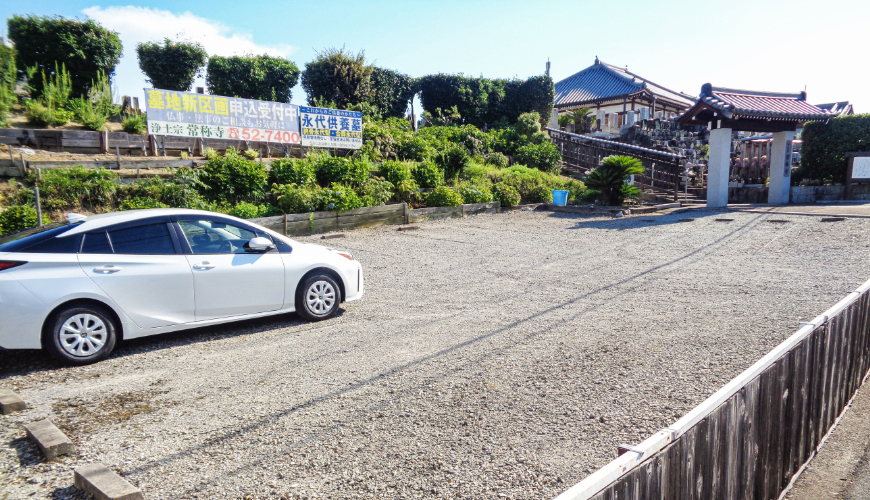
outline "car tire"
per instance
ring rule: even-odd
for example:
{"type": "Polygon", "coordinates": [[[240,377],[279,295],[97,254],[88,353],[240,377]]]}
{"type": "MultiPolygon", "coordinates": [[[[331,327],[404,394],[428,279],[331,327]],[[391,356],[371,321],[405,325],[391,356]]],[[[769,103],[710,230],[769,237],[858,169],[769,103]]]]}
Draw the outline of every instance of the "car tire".
{"type": "Polygon", "coordinates": [[[114,349],[117,338],[117,326],[112,315],[108,314],[105,309],[95,306],[74,306],[60,311],[53,316],[48,323],[43,344],[46,349],[63,362],[74,365],[83,365],[99,361],[107,357],[114,349]]]}
{"type": "Polygon", "coordinates": [[[336,282],[331,276],[324,274],[317,274],[304,279],[297,289],[295,302],[297,313],[304,319],[310,321],[321,321],[332,317],[337,313],[341,300],[341,294],[340,289],[336,282]]]}

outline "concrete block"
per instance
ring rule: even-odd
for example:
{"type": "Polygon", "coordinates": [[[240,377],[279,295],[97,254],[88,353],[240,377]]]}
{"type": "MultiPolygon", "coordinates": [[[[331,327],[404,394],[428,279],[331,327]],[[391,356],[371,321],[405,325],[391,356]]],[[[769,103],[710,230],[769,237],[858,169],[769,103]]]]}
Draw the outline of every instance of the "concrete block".
{"type": "Polygon", "coordinates": [[[70,439],[64,434],[48,419],[45,419],[25,425],[25,429],[28,437],[34,441],[38,446],[47,460],[53,460],[59,456],[72,453],[75,448],[70,439]]]}
{"type": "Polygon", "coordinates": [[[74,485],[78,488],[93,495],[95,500],[144,500],[144,496],[140,490],[106,467],[100,464],[88,464],[74,469],[74,485]]]}
{"type": "Polygon", "coordinates": [[[26,410],[26,403],[16,394],[12,390],[5,388],[0,388],[0,413],[6,415],[14,412],[26,410]]]}

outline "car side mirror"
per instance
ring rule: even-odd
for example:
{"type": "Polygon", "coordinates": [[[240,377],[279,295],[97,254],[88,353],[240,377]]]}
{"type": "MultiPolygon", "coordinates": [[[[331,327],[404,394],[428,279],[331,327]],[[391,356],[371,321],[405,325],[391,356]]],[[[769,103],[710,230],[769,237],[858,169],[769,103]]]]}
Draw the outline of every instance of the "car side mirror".
{"type": "Polygon", "coordinates": [[[255,237],[250,240],[247,245],[248,249],[252,251],[256,251],[261,252],[267,251],[276,247],[274,243],[270,239],[263,237],[255,237]]]}

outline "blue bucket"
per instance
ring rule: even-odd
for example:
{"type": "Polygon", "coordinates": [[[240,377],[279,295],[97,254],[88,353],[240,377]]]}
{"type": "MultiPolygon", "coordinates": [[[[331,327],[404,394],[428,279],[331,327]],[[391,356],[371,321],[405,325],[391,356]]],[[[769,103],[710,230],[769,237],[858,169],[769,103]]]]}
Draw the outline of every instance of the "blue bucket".
{"type": "Polygon", "coordinates": [[[564,206],[567,205],[567,200],[569,191],[565,190],[552,190],[553,202],[554,205],[564,206]]]}

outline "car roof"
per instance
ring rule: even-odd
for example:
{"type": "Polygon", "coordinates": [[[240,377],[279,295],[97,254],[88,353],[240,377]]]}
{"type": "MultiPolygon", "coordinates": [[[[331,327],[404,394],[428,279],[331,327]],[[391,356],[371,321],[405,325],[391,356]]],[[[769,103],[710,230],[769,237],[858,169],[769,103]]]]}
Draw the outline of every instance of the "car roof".
{"type": "Polygon", "coordinates": [[[249,224],[251,223],[232,216],[224,214],[201,210],[178,208],[156,208],[154,209],[146,209],[112,212],[92,215],[85,218],[84,222],[59,237],[64,237],[82,233],[121,223],[132,222],[138,220],[161,216],[202,214],[203,216],[214,217],[219,217],[238,221],[244,223],[249,224]]]}

